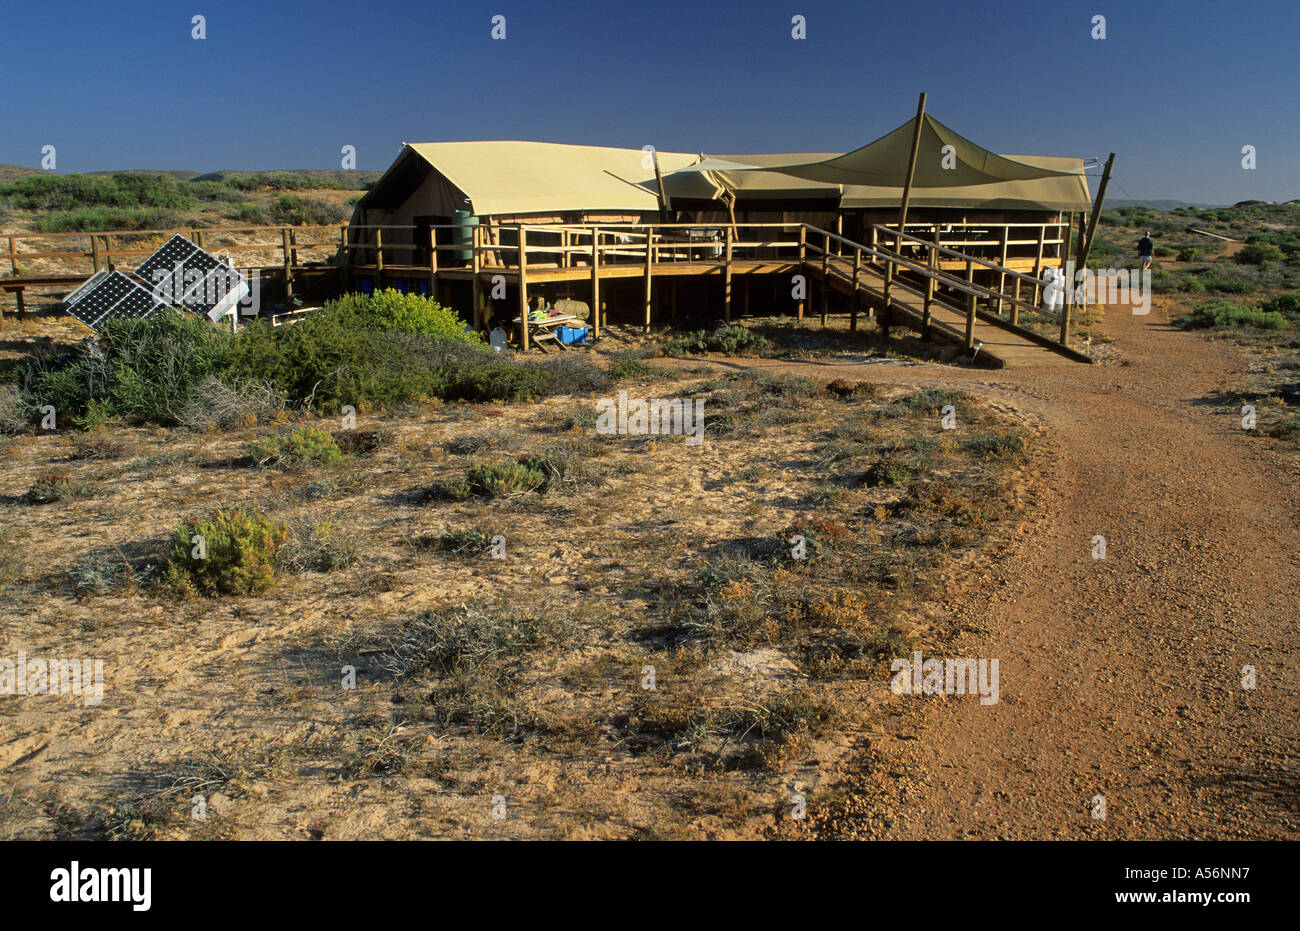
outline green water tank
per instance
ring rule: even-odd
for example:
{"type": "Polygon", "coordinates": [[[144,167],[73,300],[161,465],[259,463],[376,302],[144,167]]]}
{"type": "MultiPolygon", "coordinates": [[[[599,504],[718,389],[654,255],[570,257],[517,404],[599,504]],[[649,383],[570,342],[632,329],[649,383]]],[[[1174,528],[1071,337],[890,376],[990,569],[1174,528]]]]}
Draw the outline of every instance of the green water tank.
{"type": "Polygon", "coordinates": [[[479,224],[479,219],[468,210],[453,210],[452,216],[453,232],[453,245],[467,247],[453,252],[457,260],[467,263],[472,261],[473,228],[479,224]]]}

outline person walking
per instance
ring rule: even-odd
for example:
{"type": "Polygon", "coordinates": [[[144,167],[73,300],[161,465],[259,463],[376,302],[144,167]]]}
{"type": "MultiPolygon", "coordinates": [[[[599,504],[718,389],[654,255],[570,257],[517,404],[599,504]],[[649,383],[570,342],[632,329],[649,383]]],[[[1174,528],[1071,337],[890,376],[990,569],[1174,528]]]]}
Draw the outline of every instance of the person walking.
{"type": "Polygon", "coordinates": [[[1142,265],[1142,270],[1150,270],[1154,251],[1154,244],[1149,231],[1138,241],[1138,250],[1142,265]]]}

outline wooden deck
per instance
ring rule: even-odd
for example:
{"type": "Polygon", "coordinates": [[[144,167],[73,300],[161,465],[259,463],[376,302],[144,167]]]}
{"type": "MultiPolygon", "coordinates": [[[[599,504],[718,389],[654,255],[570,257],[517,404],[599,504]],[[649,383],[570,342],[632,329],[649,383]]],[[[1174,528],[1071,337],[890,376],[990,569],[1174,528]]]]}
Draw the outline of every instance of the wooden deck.
{"type": "MultiPolygon", "coordinates": [[[[654,281],[721,281],[723,297],[718,317],[731,322],[736,280],[803,277],[806,295],[795,303],[795,315],[802,321],[815,303],[825,323],[831,294],[849,311],[851,329],[862,314],[876,316],[883,327],[906,326],[931,338],[964,346],[988,365],[1011,365],[1090,361],[1069,346],[1070,308],[1054,315],[1038,307],[1046,282],[1038,278],[1047,262],[1058,262],[1043,251],[1066,240],[1047,238],[1046,225],[1037,225],[1037,239],[1019,239],[1007,223],[1000,243],[934,226],[908,224],[906,233],[885,225],[871,227],[868,245],[805,223],[661,224],[550,224],[428,228],[428,241],[416,243],[416,229],[406,227],[249,228],[187,232],[196,240],[236,255],[264,276],[282,277],[286,295],[293,295],[295,282],[322,274],[339,274],[339,288],[354,287],[367,277],[372,287],[405,279],[408,286],[422,281],[436,298],[440,283],[470,283],[474,326],[485,327],[483,296],[508,288],[522,348],[528,349],[532,337],[524,308],[538,288],[558,283],[585,283],[595,330],[602,326],[601,282],[641,280],[640,321],[648,332],[656,319],[654,281]],[[1059,336],[1053,340],[1018,325],[1020,312],[1052,320],[1059,336]],[[1034,258],[1010,257],[1009,246],[1036,245],[1034,258]],[[948,243],[988,253],[992,247],[996,260],[958,250],[948,243]]],[[[124,259],[130,266],[157,247],[157,240],[179,230],[116,234],[36,234],[8,237],[12,275],[0,278],[0,292],[14,293],[20,312],[27,287],[70,291],[92,272],[124,259]],[[62,273],[80,262],[88,266],[83,275],[62,273]],[[33,238],[36,248],[16,249],[17,240],[33,238]],[[19,260],[45,265],[20,273],[19,260]]]]}

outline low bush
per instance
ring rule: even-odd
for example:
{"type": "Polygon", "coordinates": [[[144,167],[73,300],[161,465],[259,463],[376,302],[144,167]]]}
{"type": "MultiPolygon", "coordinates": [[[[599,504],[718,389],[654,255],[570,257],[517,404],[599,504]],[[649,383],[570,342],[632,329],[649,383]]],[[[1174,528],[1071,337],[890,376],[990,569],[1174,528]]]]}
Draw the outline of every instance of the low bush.
{"type": "Polygon", "coordinates": [[[869,468],[865,475],[865,484],[869,487],[884,487],[901,485],[910,477],[910,471],[905,463],[895,457],[882,457],[869,468]]]}
{"type": "Polygon", "coordinates": [[[386,289],[367,294],[348,294],[328,303],[325,310],[351,326],[377,330],[398,330],[437,340],[462,340],[479,343],[477,335],[466,331],[466,324],[454,311],[418,294],[406,294],[393,289],[386,289]]]}
{"type": "Polygon", "coordinates": [[[767,337],[746,327],[737,325],[723,325],[710,332],[702,330],[686,333],[665,342],[661,351],[668,356],[678,356],[714,352],[729,355],[750,355],[759,353],[769,348],[771,344],[767,337]]]}
{"type": "Polygon", "coordinates": [[[1259,265],[1282,261],[1285,256],[1279,247],[1270,243],[1248,243],[1236,254],[1235,259],[1238,264],[1251,265],[1259,265]]]}
{"type": "Polygon", "coordinates": [[[444,496],[461,500],[474,496],[489,498],[508,497],[542,489],[547,484],[547,475],[538,464],[527,464],[514,460],[505,460],[500,462],[476,463],[465,469],[463,475],[443,488],[444,496]]]}
{"type": "Polygon", "coordinates": [[[1300,292],[1290,292],[1280,294],[1260,305],[1260,310],[1269,313],[1279,313],[1292,320],[1300,319],[1300,292]]]}
{"type": "Polygon", "coordinates": [[[277,554],[277,564],[293,571],[327,572],[352,565],[359,557],[357,532],[348,528],[346,523],[335,520],[316,521],[312,519],[293,521],[284,544],[277,554]]]}
{"type": "Polygon", "coordinates": [[[248,451],[252,459],[260,466],[270,465],[289,466],[304,464],[328,464],[343,459],[343,454],[333,437],[328,431],[310,426],[300,426],[285,434],[263,438],[249,446],[248,451]]]}
{"type": "Polygon", "coordinates": [[[86,483],[59,473],[52,472],[40,475],[22,497],[23,501],[29,504],[48,504],[63,500],[88,497],[94,492],[86,483]]]}
{"type": "Polygon", "coordinates": [[[264,591],[274,583],[277,554],[287,538],[287,529],[283,523],[271,520],[256,510],[213,510],[207,517],[184,522],[175,531],[171,555],[165,577],[179,588],[197,590],[205,594],[248,594],[264,591]]]}
{"type": "Polygon", "coordinates": [[[31,358],[24,376],[26,397],[36,406],[53,405],[61,424],[68,421],[87,429],[114,417],[137,423],[179,424],[195,387],[204,382],[221,367],[232,337],[213,327],[207,320],[174,310],[164,310],[144,319],[118,320],[105,324],[96,340],[79,343],[71,352],[63,355],[39,354],[31,358]]]}
{"type": "Polygon", "coordinates": [[[33,410],[21,391],[16,385],[0,385],[0,434],[15,434],[23,431],[28,427],[33,410]]]}
{"type": "Polygon", "coordinates": [[[1274,330],[1283,329],[1289,326],[1287,318],[1280,312],[1257,309],[1226,301],[1218,301],[1196,307],[1183,320],[1183,326],[1188,329],[1217,328],[1248,328],[1274,330]]]}

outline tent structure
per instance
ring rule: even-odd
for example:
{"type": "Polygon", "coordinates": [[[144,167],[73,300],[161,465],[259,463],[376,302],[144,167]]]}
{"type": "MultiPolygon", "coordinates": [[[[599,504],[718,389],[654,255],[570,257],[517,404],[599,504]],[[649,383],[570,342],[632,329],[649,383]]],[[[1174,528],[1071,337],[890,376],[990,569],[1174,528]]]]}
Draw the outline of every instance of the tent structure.
{"type": "MultiPolygon", "coordinates": [[[[410,143],[359,204],[357,209],[386,211],[384,222],[404,226],[421,214],[448,217],[458,210],[482,217],[553,217],[608,214],[649,216],[660,209],[660,180],[669,201],[806,201],[812,210],[897,207],[901,199],[915,122],[910,120],[884,136],[848,153],[701,155],[633,149],[519,141],[410,143]]],[[[976,144],[927,114],[922,119],[920,153],[913,183],[912,205],[922,207],[1054,212],[1086,211],[1091,204],[1082,158],[1001,155],[976,144]]]]}
{"type": "MultiPolygon", "coordinates": [[[[967,139],[926,113],[922,118],[919,152],[923,154],[915,169],[911,203],[919,207],[1046,211],[1086,211],[1091,205],[1082,158],[999,155],[967,139]]],[[[707,174],[718,186],[735,194],[735,200],[800,197],[817,199],[837,197],[841,209],[895,207],[901,202],[915,125],[911,120],[879,139],[845,154],[740,155],[707,157],[677,172],[669,179],[674,192],[684,188],[680,181],[694,172],[707,174]]]]}
{"type": "MultiPolygon", "coordinates": [[[[701,160],[699,155],[618,148],[519,141],[485,141],[477,142],[407,143],[397,160],[360,202],[360,209],[386,209],[400,215],[407,204],[411,214],[450,216],[459,209],[478,216],[512,216],[602,212],[639,214],[659,209],[654,163],[657,157],[661,174],[667,175],[701,160]]],[[[686,189],[711,197],[715,185],[697,176],[685,182],[686,189]]],[[[391,222],[403,222],[396,214],[391,222]]]]}

